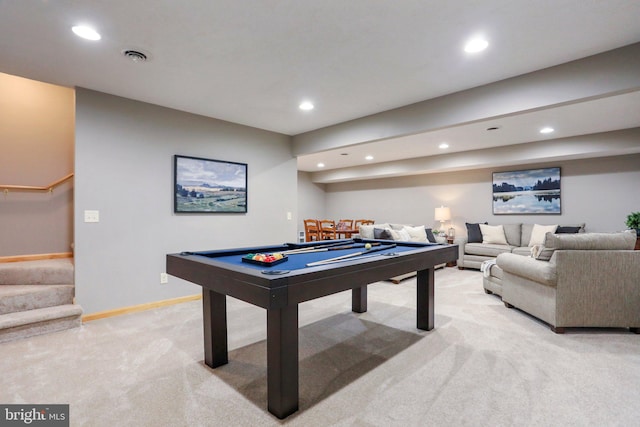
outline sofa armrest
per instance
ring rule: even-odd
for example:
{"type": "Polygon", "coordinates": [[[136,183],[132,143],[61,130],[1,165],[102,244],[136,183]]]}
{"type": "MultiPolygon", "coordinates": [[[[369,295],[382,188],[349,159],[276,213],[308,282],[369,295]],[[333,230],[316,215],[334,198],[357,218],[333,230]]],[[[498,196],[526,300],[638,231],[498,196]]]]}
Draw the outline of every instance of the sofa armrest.
{"type": "Polygon", "coordinates": [[[556,286],[557,281],[556,264],[553,262],[537,260],[533,258],[511,253],[504,253],[498,255],[496,262],[499,267],[505,272],[536,282],[549,286],[556,286]]]}
{"type": "Polygon", "coordinates": [[[465,237],[461,237],[459,238],[455,238],[453,243],[458,245],[458,253],[459,251],[458,258],[459,262],[464,259],[465,249],[466,244],[469,240],[465,237]]]}
{"type": "Polygon", "coordinates": [[[556,302],[558,309],[557,322],[563,325],[606,326],[640,327],[640,251],[626,250],[557,250],[554,255],[558,269],[557,273],[556,302]]]}

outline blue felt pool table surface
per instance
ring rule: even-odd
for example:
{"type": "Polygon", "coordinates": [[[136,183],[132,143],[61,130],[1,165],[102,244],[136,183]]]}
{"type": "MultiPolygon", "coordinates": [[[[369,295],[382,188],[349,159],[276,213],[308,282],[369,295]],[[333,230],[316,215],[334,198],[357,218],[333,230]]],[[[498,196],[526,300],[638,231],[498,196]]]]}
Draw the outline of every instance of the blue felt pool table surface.
{"type": "Polygon", "coordinates": [[[213,251],[193,252],[192,254],[214,259],[219,262],[231,264],[247,268],[252,270],[265,271],[273,270],[280,271],[286,270],[291,271],[309,268],[307,264],[314,262],[321,261],[356,253],[363,252],[363,255],[346,258],[342,261],[324,265],[332,265],[339,266],[343,263],[364,259],[375,259],[379,257],[389,256],[430,246],[429,244],[408,245],[390,241],[370,241],[374,245],[369,252],[365,247],[366,241],[346,240],[338,246],[334,247],[329,250],[316,252],[294,253],[287,255],[287,261],[272,265],[266,265],[243,262],[242,258],[249,254],[282,252],[300,247],[320,247],[324,244],[336,244],[332,242],[318,242],[308,245],[290,245],[255,247],[234,250],[231,254],[227,251],[213,251]],[[354,246],[350,248],[338,249],[343,246],[354,246]],[[378,249],[388,247],[382,251],[378,249]]]}

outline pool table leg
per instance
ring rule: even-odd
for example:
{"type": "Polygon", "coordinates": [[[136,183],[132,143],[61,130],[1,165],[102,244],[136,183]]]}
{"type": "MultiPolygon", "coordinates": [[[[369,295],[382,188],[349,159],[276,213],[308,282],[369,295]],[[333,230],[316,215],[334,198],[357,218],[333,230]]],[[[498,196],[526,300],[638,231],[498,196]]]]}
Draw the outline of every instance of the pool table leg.
{"type": "Polygon", "coordinates": [[[296,304],[277,309],[267,309],[267,367],[268,397],[268,410],[278,418],[283,419],[298,410],[298,371],[299,367],[298,344],[298,308],[296,304]]]}
{"type": "Polygon", "coordinates": [[[227,330],[226,303],[226,296],[222,294],[203,288],[203,318],[204,340],[204,350],[205,364],[211,368],[215,368],[228,363],[227,330]]]}
{"type": "Polygon", "coordinates": [[[434,327],[434,268],[428,268],[430,269],[422,270],[417,272],[417,328],[423,330],[432,330],[434,327]]]}
{"type": "Polygon", "coordinates": [[[352,311],[359,313],[363,313],[367,311],[367,285],[352,289],[352,311]]]}

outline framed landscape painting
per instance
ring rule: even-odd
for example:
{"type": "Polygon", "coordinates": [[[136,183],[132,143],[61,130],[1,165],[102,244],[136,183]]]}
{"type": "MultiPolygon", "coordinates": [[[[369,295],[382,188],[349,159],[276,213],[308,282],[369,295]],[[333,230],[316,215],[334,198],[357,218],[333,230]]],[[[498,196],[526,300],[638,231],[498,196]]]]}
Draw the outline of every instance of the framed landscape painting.
{"type": "Polygon", "coordinates": [[[209,159],[175,155],[174,160],[174,213],[247,213],[247,164],[209,159]]]}
{"type": "Polygon", "coordinates": [[[537,169],[493,173],[493,214],[561,214],[561,206],[560,167],[537,169]]]}

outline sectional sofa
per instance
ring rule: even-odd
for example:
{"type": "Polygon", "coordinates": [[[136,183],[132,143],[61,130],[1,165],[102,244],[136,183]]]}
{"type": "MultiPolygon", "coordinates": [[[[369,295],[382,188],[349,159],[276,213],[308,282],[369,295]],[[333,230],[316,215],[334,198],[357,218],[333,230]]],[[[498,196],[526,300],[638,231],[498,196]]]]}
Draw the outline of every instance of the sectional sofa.
{"type": "Polygon", "coordinates": [[[385,223],[377,223],[369,225],[359,225],[359,237],[366,239],[397,240],[398,241],[402,240],[429,243],[446,243],[446,240],[439,242],[431,229],[421,225],[415,226],[407,224],[385,223]]]}
{"type": "Polygon", "coordinates": [[[640,251],[633,250],[637,237],[633,232],[610,233],[556,234],[548,232],[542,245],[534,247],[533,256],[523,256],[507,252],[499,254],[496,259],[496,264],[487,269],[483,278],[483,284],[486,292],[501,295],[503,303],[510,308],[515,307],[549,324],[554,332],[563,334],[565,327],[612,327],[627,328],[636,333],[640,333],[640,251]]]}
{"type": "Polygon", "coordinates": [[[467,223],[467,237],[454,240],[459,247],[458,267],[462,269],[467,268],[480,269],[484,261],[495,259],[501,253],[511,253],[529,256],[533,246],[542,244],[546,233],[550,231],[556,233],[584,233],[586,224],[571,225],[567,226],[531,224],[524,223],[492,225],[477,223],[467,223]]]}
{"type": "MultiPolygon", "coordinates": [[[[359,237],[367,239],[374,239],[404,241],[412,241],[425,243],[442,244],[447,244],[447,240],[443,237],[434,235],[431,229],[424,226],[415,226],[407,224],[383,223],[368,225],[361,225],[359,228],[359,237]]],[[[397,284],[403,280],[415,276],[415,272],[389,278],[391,282],[397,284]]],[[[446,264],[436,265],[435,268],[444,268],[446,264]]]]}

